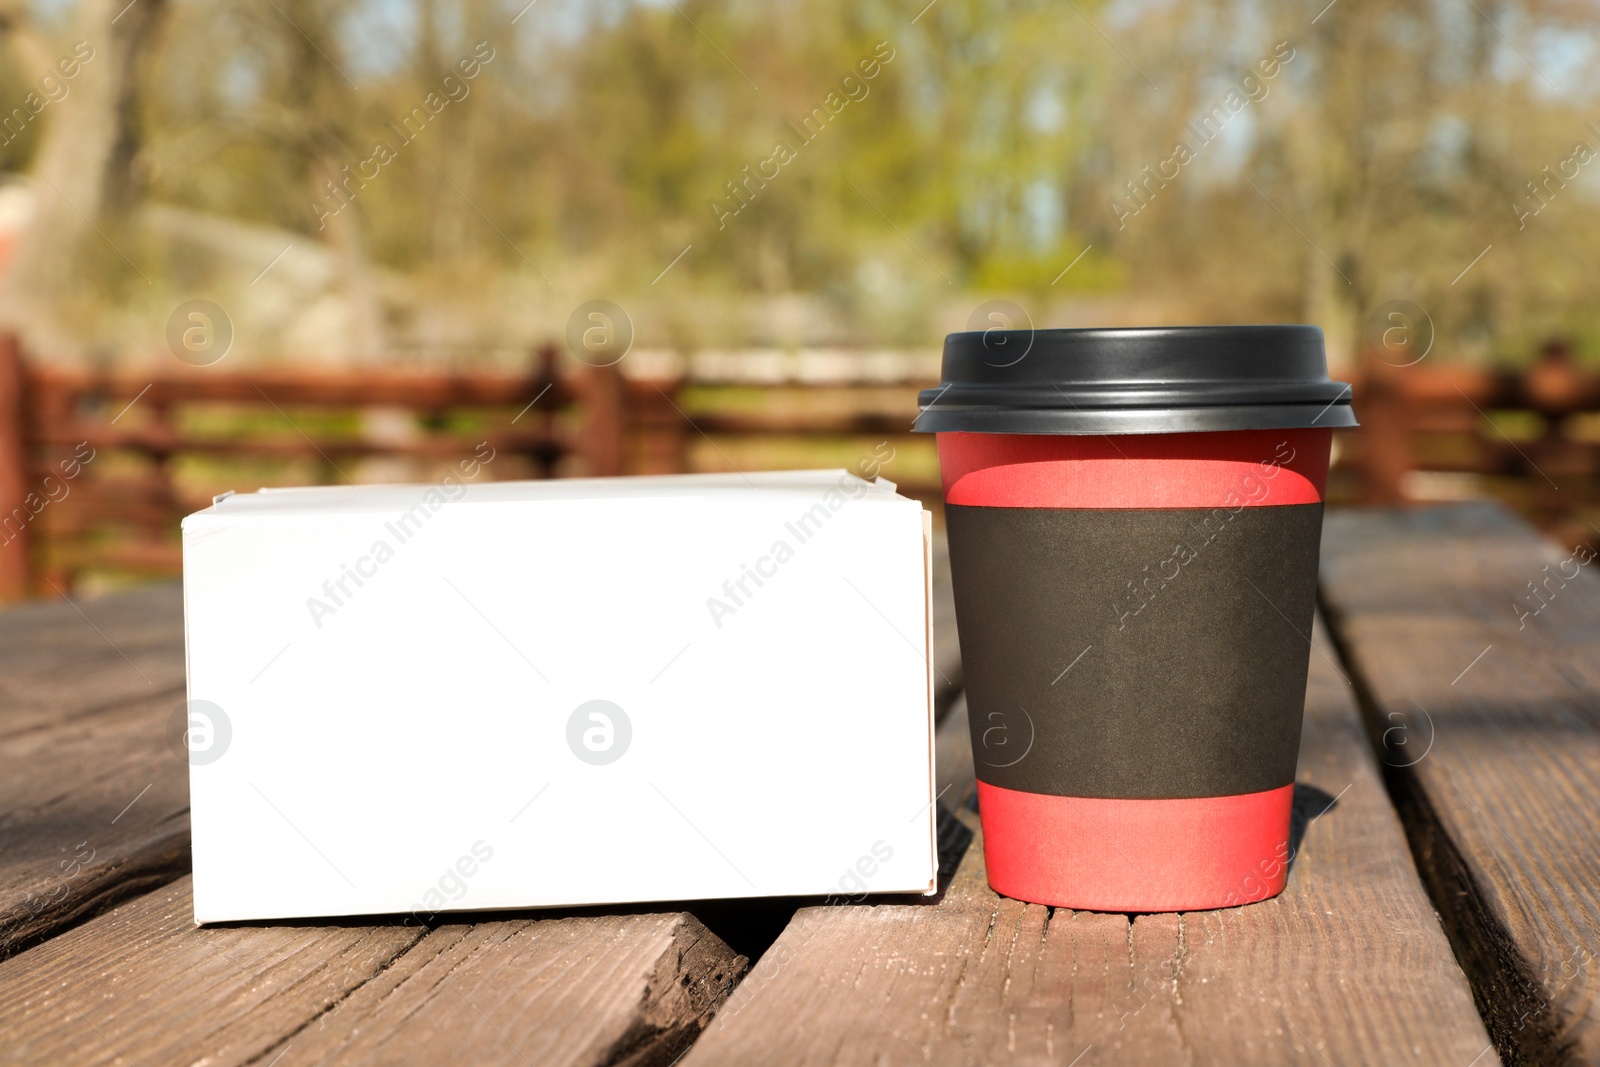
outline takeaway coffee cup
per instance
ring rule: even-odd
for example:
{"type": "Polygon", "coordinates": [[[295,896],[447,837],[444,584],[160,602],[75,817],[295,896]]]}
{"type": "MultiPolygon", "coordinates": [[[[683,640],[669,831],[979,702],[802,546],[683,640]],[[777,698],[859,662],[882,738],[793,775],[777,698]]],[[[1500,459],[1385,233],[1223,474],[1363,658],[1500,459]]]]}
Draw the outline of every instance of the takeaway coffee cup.
{"type": "Polygon", "coordinates": [[[1286,882],[1292,800],[1308,666],[1324,495],[1332,428],[1355,426],[1347,385],[1328,380],[1321,331],[1308,325],[968,332],[946,338],[941,387],[922,393],[916,430],[936,433],[989,882],[1004,896],[1076,909],[1148,912],[1228,907],[1276,895],[1286,882]]]}

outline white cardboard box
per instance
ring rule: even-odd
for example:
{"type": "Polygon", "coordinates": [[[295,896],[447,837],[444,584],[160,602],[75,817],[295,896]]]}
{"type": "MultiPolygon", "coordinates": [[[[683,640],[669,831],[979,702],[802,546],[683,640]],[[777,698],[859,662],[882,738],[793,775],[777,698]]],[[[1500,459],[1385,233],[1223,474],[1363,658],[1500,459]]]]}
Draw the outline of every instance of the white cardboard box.
{"type": "Polygon", "coordinates": [[[226,497],[183,521],[195,921],[410,912],[423,921],[441,911],[756,896],[932,892],[936,873],[927,515],[917,502],[842,471],[524,482],[477,482],[472,460],[439,485],[268,490],[226,497]]]}

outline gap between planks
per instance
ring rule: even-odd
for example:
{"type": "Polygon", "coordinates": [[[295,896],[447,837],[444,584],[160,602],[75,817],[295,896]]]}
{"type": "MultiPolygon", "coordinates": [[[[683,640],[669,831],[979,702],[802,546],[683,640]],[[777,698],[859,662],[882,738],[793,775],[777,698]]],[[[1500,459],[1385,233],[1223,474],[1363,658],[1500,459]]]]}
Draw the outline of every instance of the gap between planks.
{"type": "Polygon", "coordinates": [[[119,901],[174,880],[189,869],[187,762],[166,729],[184,703],[181,602],[176,586],[161,585],[76,604],[42,603],[0,612],[0,636],[7,664],[0,696],[0,827],[6,846],[0,853],[0,958],[39,943],[90,918],[119,901]]]}
{"type": "Polygon", "coordinates": [[[1417,873],[1385,792],[1347,685],[1339,675],[1319,622],[1314,638],[1296,816],[1303,835],[1285,894],[1273,900],[1225,911],[1134,917],[1046,908],[998,897],[983,877],[980,829],[971,807],[971,761],[963,702],[940,728],[940,785],[953,781],[945,816],[968,834],[939,897],[804,908],[756,965],[683,1061],[683,1067],[730,1064],[1025,1063],[1133,1063],[1340,1064],[1396,1062],[1483,1067],[1498,1060],[1417,873]]]}
{"type": "Polygon", "coordinates": [[[190,881],[184,877],[0,964],[0,1045],[25,1062],[109,1065],[118,1062],[290,1067],[337,1062],[468,1062],[487,1065],[578,1067],[664,1067],[682,1053],[727,994],[747,963],[689,913],[668,911],[476,918],[433,928],[355,920],[193,926],[190,881]]]}
{"type": "Polygon", "coordinates": [[[1555,545],[1497,504],[1330,513],[1324,547],[1323,596],[1363,699],[1366,721],[1421,870],[1499,1050],[1507,1063],[1560,1064],[1600,1061],[1600,993],[1593,976],[1600,951],[1600,837],[1591,814],[1600,782],[1600,655],[1600,579],[1571,550],[1555,545]],[[1428,747],[1421,753],[1403,747],[1408,739],[1428,747]]]}

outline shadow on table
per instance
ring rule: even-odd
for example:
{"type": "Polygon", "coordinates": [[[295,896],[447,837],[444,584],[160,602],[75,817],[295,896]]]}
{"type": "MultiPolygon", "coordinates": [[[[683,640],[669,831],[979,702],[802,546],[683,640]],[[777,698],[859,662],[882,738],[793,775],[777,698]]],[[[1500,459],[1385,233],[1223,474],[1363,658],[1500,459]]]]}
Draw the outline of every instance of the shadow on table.
{"type": "Polygon", "coordinates": [[[1338,802],[1336,798],[1318,787],[1297,782],[1294,787],[1292,804],[1288,867],[1291,874],[1303,838],[1310,823],[1333,810],[1338,802]]]}

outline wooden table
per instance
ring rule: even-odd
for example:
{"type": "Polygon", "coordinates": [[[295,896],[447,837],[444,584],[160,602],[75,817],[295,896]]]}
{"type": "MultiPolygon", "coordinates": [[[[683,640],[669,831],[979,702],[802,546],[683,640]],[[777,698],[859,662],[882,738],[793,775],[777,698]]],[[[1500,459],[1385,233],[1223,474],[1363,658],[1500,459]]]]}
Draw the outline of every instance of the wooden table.
{"type": "MultiPolygon", "coordinates": [[[[941,893],[827,907],[806,899],[471,916],[422,929],[388,918],[193,927],[190,906],[186,769],[168,724],[183,698],[181,602],[172,586],[0,613],[0,1063],[75,1064],[455,1063],[529,1065],[1290,1063],[1336,1065],[1600,1062],[1595,953],[1600,953],[1600,583],[1592,567],[1495,507],[1329,514],[1321,595],[1298,780],[1295,859],[1284,895],[1226,911],[1155,915],[1077,913],[998,898],[985,884],[957,650],[941,644],[941,893]]],[[[943,594],[939,632],[953,635],[943,594]]]]}

